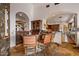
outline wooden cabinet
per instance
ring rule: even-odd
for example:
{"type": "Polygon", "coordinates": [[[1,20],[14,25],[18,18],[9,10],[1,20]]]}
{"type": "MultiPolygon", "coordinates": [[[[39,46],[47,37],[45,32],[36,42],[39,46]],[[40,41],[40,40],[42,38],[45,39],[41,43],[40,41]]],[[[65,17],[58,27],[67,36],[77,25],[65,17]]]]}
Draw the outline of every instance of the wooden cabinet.
{"type": "Polygon", "coordinates": [[[32,34],[38,34],[42,27],[42,20],[35,20],[31,22],[32,34]]]}
{"type": "Polygon", "coordinates": [[[34,30],[38,29],[41,29],[42,21],[40,20],[36,20],[31,22],[32,30],[36,29],[34,30]]]}
{"type": "Polygon", "coordinates": [[[53,31],[59,31],[59,24],[55,24],[57,25],[48,25],[48,29],[51,29],[53,31]]]}

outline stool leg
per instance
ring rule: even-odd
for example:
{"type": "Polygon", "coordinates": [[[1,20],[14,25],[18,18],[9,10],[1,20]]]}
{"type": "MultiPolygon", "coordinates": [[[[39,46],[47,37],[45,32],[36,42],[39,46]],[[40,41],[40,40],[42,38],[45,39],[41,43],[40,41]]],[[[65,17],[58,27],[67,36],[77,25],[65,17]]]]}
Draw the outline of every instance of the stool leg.
{"type": "Polygon", "coordinates": [[[27,56],[27,48],[25,48],[25,56],[27,56]]]}

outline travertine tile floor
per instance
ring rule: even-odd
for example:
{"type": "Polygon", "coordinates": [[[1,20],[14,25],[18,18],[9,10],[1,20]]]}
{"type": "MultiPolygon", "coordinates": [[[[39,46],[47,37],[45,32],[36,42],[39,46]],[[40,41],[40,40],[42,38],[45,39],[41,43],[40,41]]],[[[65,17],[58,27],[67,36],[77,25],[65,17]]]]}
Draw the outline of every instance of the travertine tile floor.
{"type": "MultiPolygon", "coordinates": [[[[47,48],[42,51],[38,53],[37,52],[37,56],[79,56],[79,48],[77,48],[76,49],[75,44],[66,43],[62,43],[62,45],[58,45],[54,43],[51,43],[50,45],[46,47],[47,48]]],[[[13,56],[24,56],[25,55],[23,46],[24,45],[20,44],[15,47],[10,49],[10,55],[13,56]]]]}

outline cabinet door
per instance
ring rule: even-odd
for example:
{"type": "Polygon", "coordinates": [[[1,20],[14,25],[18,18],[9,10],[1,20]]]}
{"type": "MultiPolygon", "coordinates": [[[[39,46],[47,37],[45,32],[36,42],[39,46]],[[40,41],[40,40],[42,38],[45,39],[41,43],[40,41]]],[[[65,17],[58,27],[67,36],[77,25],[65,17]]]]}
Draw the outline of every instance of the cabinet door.
{"type": "Polygon", "coordinates": [[[40,20],[36,20],[31,22],[32,34],[35,34],[33,35],[38,34],[39,34],[40,30],[42,27],[42,21],[40,20]]]}
{"type": "Polygon", "coordinates": [[[40,20],[36,20],[31,22],[31,26],[32,30],[37,30],[41,29],[42,25],[42,21],[40,20]]]}
{"type": "Polygon", "coordinates": [[[55,25],[48,25],[48,28],[52,30],[53,31],[59,31],[59,24],[55,25]]]}

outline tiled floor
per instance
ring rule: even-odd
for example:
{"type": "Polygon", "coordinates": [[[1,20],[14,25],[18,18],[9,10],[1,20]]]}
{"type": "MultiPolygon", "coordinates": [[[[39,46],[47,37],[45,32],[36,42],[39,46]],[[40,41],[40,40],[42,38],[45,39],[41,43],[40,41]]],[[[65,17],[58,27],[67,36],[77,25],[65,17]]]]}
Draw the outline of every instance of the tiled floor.
{"type": "MultiPolygon", "coordinates": [[[[74,44],[64,43],[60,46],[61,45],[58,46],[57,44],[53,43],[51,43],[47,48],[46,46],[46,50],[45,48],[42,52],[37,53],[37,56],[79,56],[79,48],[76,48],[74,44]]],[[[22,44],[20,44],[10,50],[11,54],[11,56],[24,56],[25,54],[24,53],[24,49],[22,44]]]]}

